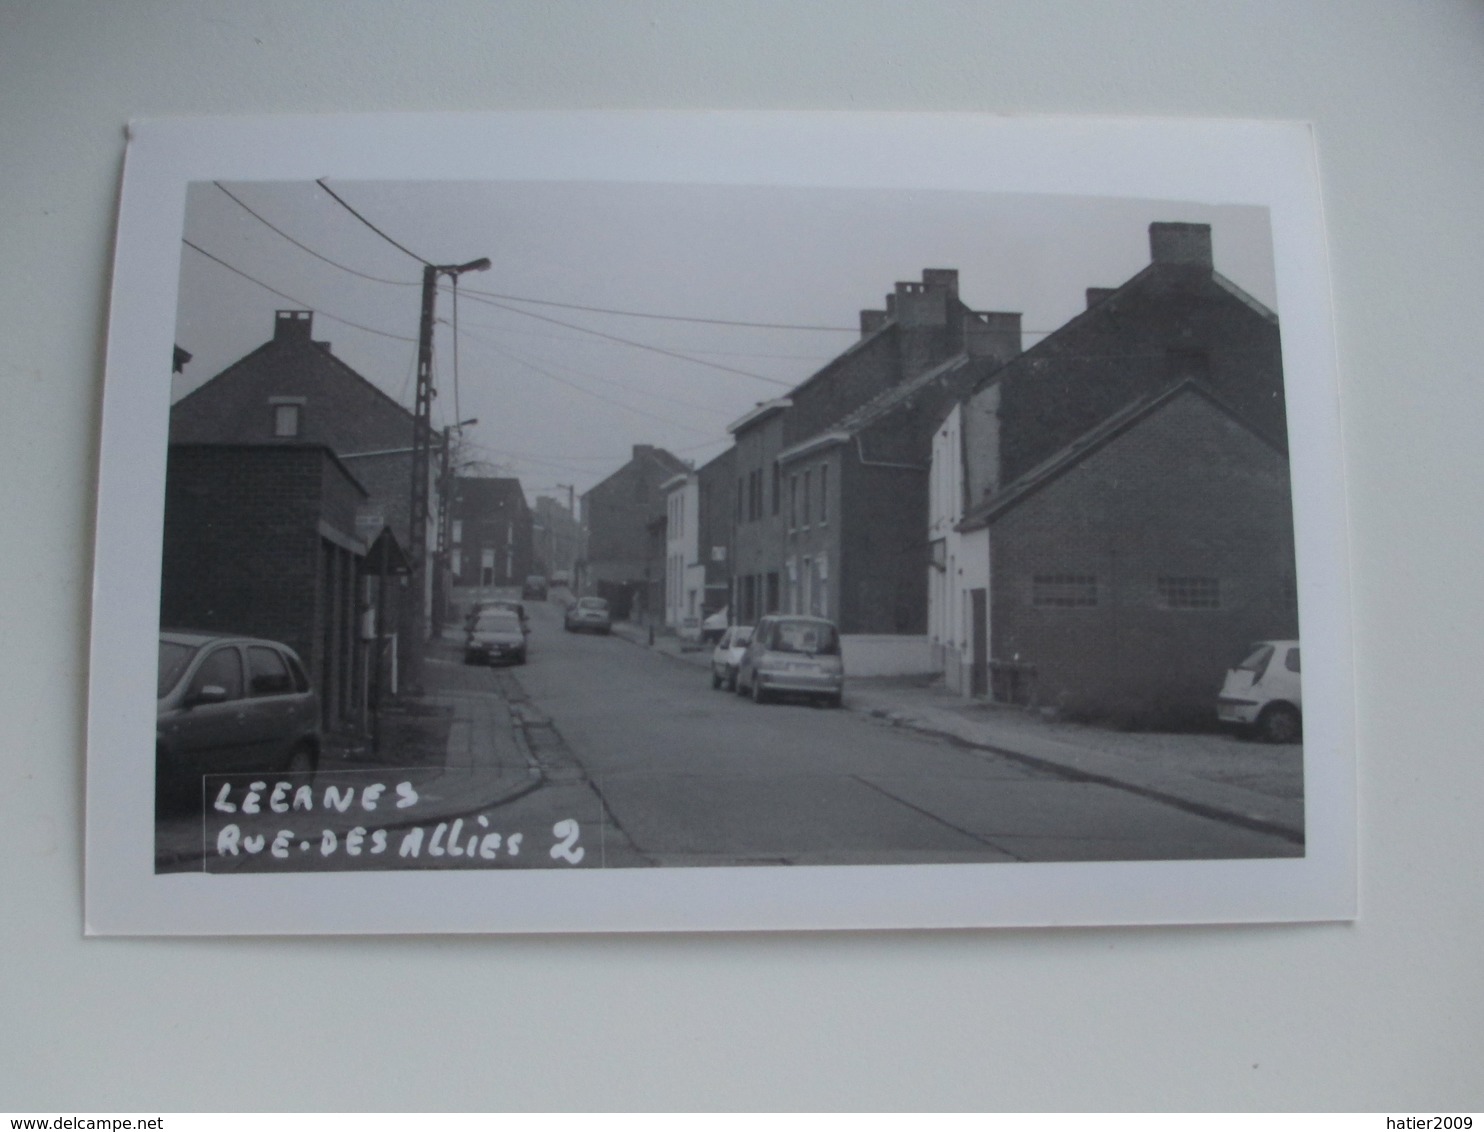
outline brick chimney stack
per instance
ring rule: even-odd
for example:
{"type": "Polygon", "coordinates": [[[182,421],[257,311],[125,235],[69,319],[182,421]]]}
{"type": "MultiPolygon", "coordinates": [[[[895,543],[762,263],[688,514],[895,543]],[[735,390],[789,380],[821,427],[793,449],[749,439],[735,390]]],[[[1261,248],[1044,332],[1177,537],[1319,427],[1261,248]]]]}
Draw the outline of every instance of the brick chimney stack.
{"type": "Polygon", "coordinates": [[[312,328],[313,312],[309,310],[300,310],[282,309],[275,312],[274,340],[291,340],[308,342],[312,340],[312,328]]]}
{"type": "Polygon", "coordinates": [[[1190,266],[1210,270],[1214,267],[1211,240],[1211,227],[1206,224],[1163,222],[1153,222],[1149,229],[1152,263],[1190,266]]]}

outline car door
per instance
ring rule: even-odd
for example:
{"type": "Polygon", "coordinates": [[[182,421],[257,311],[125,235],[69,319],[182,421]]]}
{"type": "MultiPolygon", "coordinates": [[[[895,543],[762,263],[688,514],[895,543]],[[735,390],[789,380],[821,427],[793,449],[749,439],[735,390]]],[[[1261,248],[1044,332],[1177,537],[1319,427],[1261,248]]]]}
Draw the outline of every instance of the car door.
{"type": "Polygon", "coordinates": [[[248,695],[244,725],[245,739],[252,747],[251,770],[276,770],[287,761],[290,748],[308,726],[302,716],[307,707],[304,696],[298,693],[286,658],[276,649],[267,645],[249,645],[246,649],[248,684],[248,695]]]}
{"type": "Polygon", "coordinates": [[[181,771],[188,776],[229,772],[244,768],[250,760],[252,746],[247,725],[247,706],[244,700],[244,675],[241,651],[235,644],[222,644],[203,655],[188,678],[179,703],[161,722],[160,729],[181,771]]]}

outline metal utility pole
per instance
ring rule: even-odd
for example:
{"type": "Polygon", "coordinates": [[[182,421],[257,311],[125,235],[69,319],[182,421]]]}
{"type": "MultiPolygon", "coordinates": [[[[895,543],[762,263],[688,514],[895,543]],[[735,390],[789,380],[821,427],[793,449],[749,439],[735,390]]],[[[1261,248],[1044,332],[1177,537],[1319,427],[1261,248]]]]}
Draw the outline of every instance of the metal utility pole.
{"type": "Polygon", "coordinates": [[[412,445],[412,477],[408,556],[411,567],[410,600],[411,605],[408,684],[420,684],[423,645],[427,635],[426,580],[428,505],[432,440],[431,407],[434,393],[432,369],[434,319],[437,283],[440,276],[446,276],[455,281],[464,272],[488,270],[492,262],[486,257],[460,265],[428,265],[424,266],[418,345],[417,376],[412,445]]]}

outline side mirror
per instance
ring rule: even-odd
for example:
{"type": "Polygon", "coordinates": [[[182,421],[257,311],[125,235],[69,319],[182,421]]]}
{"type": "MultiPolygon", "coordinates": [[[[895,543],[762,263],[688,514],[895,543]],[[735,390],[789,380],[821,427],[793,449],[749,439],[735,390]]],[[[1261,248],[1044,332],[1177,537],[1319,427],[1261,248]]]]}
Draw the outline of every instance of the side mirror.
{"type": "Polygon", "coordinates": [[[188,708],[202,705],[226,702],[228,698],[227,689],[221,686],[208,684],[204,685],[188,695],[183,705],[188,708]]]}

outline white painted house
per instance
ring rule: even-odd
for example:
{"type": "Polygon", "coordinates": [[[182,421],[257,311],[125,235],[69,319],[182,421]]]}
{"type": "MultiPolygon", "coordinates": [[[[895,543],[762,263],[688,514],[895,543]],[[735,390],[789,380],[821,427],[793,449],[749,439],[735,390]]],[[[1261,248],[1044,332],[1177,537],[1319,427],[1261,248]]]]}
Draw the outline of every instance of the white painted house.
{"type": "Polygon", "coordinates": [[[664,623],[684,639],[699,639],[706,585],[706,572],[699,545],[700,521],[700,497],[699,480],[695,471],[689,470],[672,477],[660,485],[666,504],[666,542],[664,608],[664,623]]]}

